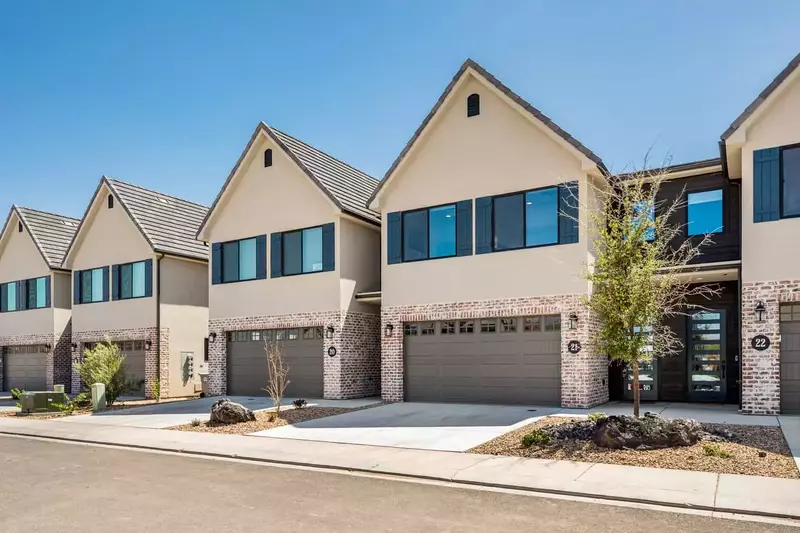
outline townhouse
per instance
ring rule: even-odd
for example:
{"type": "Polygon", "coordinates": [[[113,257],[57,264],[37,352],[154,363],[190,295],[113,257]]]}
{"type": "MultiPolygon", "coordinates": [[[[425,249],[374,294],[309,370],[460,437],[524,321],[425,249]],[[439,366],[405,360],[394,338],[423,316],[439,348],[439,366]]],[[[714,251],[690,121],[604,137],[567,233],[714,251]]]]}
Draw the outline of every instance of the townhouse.
{"type": "Polygon", "coordinates": [[[70,293],[70,274],[61,265],[66,250],[79,224],[76,219],[13,205],[0,234],[0,390],[7,391],[13,388],[28,390],[51,390],[54,384],[64,384],[68,391],[70,383],[71,306],[70,293]]]}
{"type": "Polygon", "coordinates": [[[344,399],[380,394],[379,308],[364,297],[380,287],[380,217],[365,205],[379,181],[285,133],[260,122],[221,189],[198,232],[198,238],[210,244],[212,252],[208,283],[209,305],[209,382],[211,394],[266,395],[267,372],[266,343],[281,344],[289,369],[287,397],[344,399]]]}
{"type": "MultiPolygon", "coordinates": [[[[198,390],[200,376],[205,364],[205,342],[208,320],[208,293],[206,286],[208,267],[208,248],[193,237],[207,212],[207,207],[103,176],[65,253],[62,267],[72,271],[72,361],[80,361],[85,349],[105,339],[118,343],[125,355],[129,376],[141,384],[136,395],[152,398],[159,392],[162,397],[191,395],[198,390]]],[[[81,390],[80,379],[73,366],[72,391],[81,390]]]]}

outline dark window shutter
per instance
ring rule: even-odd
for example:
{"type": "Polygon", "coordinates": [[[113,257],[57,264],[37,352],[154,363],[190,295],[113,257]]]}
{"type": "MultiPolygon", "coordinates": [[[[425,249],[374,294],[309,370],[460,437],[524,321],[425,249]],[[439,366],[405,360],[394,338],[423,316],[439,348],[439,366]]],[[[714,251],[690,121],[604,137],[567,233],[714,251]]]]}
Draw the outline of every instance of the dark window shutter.
{"type": "Polygon", "coordinates": [[[770,148],[754,151],[754,165],[753,169],[754,175],[753,191],[754,223],[779,220],[780,216],[780,148],[770,148]]]}
{"type": "Polygon", "coordinates": [[[38,301],[38,287],[37,278],[27,280],[27,291],[26,289],[27,307],[29,309],[36,309],[38,301]]]}
{"type": "Polygon", "coordinates": [[[323,271],[335,271],[335,228],[334,223],[329,223],[322,226],[322,249],[323,271]]]}
{"type": "Polygon", "coordinates": [[[473,254],[473,218],[472,214],[473,204],[473,200],[465,200],[456,203],[456,248],[457,256],[467,256],[473,254]]]}
{"type": "Polygon", "coordinates": [[[48,275],[45,279],[45,307],[49,309],[52,305],[52,300],[51,277],[53,276],[48,275]]]}
{"type": "Polygon", "coordinates": [[[267,246],[266,235],[260,235],[256,237],[256,279],[266,279],[267,275],[266,261],[267,259],[267,246]]]}
{"type": "Polygon", "coordinates": [[[106,266],[102,268],[102,285],[103,285],[102,289],[103,293],[102,297],[102,301],[106,302],[109,301],[109,268],[110,267],[106,266]]]}
{"type": "Polygon", "coordinates": [[[476,254],[483,254],[493,252],[492,241],[492,219],[493,197],[483,197],[475,199],[475,215],[476,219],[475,228],[475,248],[476,254]]]}
{"type": "Polygon", "coordinates": [[[0,312],[7,312],[7,298],[8,284],[0,284],[0,312]]]}
{"type": "Polygon", "coordinates": [[[471,117],[476,116],[480,114],[480,94],[474,93],[469,95],[467,99],[467,117],[471,117]]]}
{"type": "Polygon", "coordinates": [[[398,212],[387,213],[387,264],[394,264],[402,262],[402,213],[398,212]]]}
{"type": "Polygon", "coordinates": [[[274,233],[270,235],[270,278],[282,277],[282,233],[274,233]]]}
{"type": "Polygon", "coordinates": [[[218,284],[222,283],[222,243],[213,243],[212,247],[211,268],[212,272],[211,281],[212,285],[218,284]]]}
{"type": "Polygon", "coordinates": [[[119,292],[120,282],[120,265],[116,264],[111,267],[111,282],[112,290],[111,288],[112,296],[112,300],[118,300],[120,296],[119,292]]]}
{"type": "Polygon", "coordinates": [[[81,291],[81,271],[73,271],[73,304],[76,305],[80,303],[81,291]]]}
{"type": "Polygon", "coordinates": [[[575,243],[579,242],[579,186],[577,181],[560,184],[558,187],[558,210],[559,208],[558,219],[559,243],[564,244],[575,243]]]}
{"type": "Polygon", "coordinates": [[[144,261],[145,265],[145,297],[151,297],[153,288],[153,259],[148,259],[144,261]]]}
{"type": "Polygon", "coordinates": [[[16,299],[16,306],[17,310],[26,310],[28,301],[28,289],[27,291],[28,284],[27,280],[21,280],[16,283],[17,294],[16,299]]]}

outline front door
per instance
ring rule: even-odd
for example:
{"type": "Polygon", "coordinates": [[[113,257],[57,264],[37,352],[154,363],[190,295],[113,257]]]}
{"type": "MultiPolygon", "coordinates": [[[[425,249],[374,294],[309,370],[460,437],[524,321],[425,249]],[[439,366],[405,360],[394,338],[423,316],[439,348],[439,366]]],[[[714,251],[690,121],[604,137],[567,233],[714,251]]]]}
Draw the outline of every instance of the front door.
{"type": "Polygon", "coordinates": [[[688,375],[689,402],[724,402],[726,398],[726,381],[725,310],[708,310],[691,314],[688,318],[687,331],[688,375]]]}

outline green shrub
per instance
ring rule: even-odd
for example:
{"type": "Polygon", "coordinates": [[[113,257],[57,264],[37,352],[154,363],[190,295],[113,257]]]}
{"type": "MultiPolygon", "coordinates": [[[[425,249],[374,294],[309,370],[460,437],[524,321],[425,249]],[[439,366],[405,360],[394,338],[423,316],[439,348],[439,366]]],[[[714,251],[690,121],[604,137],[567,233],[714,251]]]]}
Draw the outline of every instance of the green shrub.
{"type": "Polygon", "coordinates": [[[68,396],[65,403],[53,403],[52,405],[57,408],[63,413],[67,415],[72,415],[78,409],[85,409],[91,407],[91,398],[89,394],[85,393],[80,393],[71,399],[68,396]]]}
{"type": "Polygon", "coordinates": [[[25,391],[24,389],[12,388],[11,391],[12,399],[17,401],[21,401],[21,396],[25,391]]]}
{"type": "Polygon", "coordinates": [[[521,442],[523,447],[527,448],[533,445],[546,445],[552,443],[552,437],[542,429],[538,428],[529,433],[523,436],[521,442]]]}
{"type": "Polygon", "coordinates": [[[83,382],[88,388],[97,383],[105,384],[106,402],[109,407],[123,394],[135,392],[139,388],[141,381],[127,378],[126,372],[125,357],[122,353],[119,346],[107,340],[97,344],[93,349],[84,351],[84,361],[74,364],[83,382]]]}
{"type": "Polygon", "coordinates": [[[702,448],[705,455],[710,456],[716,457],[724,459],[728,459],[734,456],[729,452],[720,448],[718,444],[710,443],[712,444],[703,444],[702,448]]]}
{"type": "Polygon", "coordinates": [[[156,402],[160,402],[161,396],[161,382],[160,378],[157,378],[154,383],[153,388],[154,397],[156,401],[156,402]]]}
{"type": "Polygon", "coordinates": [[[196,427],[200,426],[202,422],[201,420],[197,418],[193,418],[190,423],[192,427],[196,427]]]}
{"type": "Polygon", "coordinates": [[[602,412],[596,412],[594,413],[590,413],[588,416],[588,420],[595,423],[604,418],[607,416],[606,413],[602,412]]]}
{"type": "Polygon", "coordinates": [[[297,409],[301,409],[307,406],[307,401],[304,399],[297,399],[292,402],[293,406],[297,409]]]}

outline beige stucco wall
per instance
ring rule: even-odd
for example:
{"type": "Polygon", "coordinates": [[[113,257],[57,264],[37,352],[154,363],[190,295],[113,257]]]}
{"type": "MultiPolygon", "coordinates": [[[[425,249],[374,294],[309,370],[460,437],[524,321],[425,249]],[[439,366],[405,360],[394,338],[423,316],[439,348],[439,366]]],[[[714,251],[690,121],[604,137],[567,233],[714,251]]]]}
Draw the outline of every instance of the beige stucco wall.
{"type": "MultiPolygon", "coordinates": [[[[80,239],[76,242],[66,265],[75,271],[143,260],[150,258],[154,260],[153,277],[154,294],[158,282],[153,251],[118,200],[113,209],[108,209],[106,199],[108,191],[104,186],[85,222],[80,239]]],[[[73,308],[73,332],[113,330],[154,327],[156,322],[156,298],[154,297],[76,305],[73,308]]]]}
{"type": "Polygon", "coordinates": [[[177,396],[194,394],[194,384],[200,382],[199,374],[207,372],[207,365],[204,361],[204,340],[207,334],[208,324],[208,292],[207,288],[208,264],[167,257],[161,259],[161,328],[169,328],[170,356],[170,396],[177,396]],[[194,356],[194,380],[183,380],[183,370],[181,366],[181,352],[192,352],[194,356]]]}
{"type": "MultiPolygon", "coordinates": [[[[473,77],[451,94],[451,99],[418,142],[415,148],[382,193],[380,204],[383,220],[384,244],[387,213],[542,187],[579,179],[582,203],[586,202],[589,191],[580,160],[492,90],[473,77]],[[466,118],[466,97],[475,92],[481,95],[481,114],[475,117],[466,118]]],[[[391,265],[386,265],[386,247],[382,245],[382,304],[388,306],[587,292],[588,283],[580,275],[589,258],[586,234],[582,229],[580,243],[391,265]]]]}
{"type": "Polygon", "coordinates": [[[340,244],[338,248],[340,265],[341,308],[345,310],[369,313],[379,313],[379,307],[375,305],[362,303],[355,300],[355,296],[358,292],[380,290],[380,228],[359,223],[342,216],[339,220],[337,240],[340,244]]]}
{"type": "MultiPolygon", "coordinates": [[[[218,205],[205,233],[208,242],[221,242],[335,222],[338,216],[338,210],[294,163],[262,134],[242,164],[241,173],[218,205]],[[263,151],[268,147],[273,148],[273,167],[263,168],[263,151]]],[[[295,313],[336,310],[340,304],[339,269],[340,262],[337,238],[337,271],[269,279],[269,260],[267,261],[268,279],[226,284],[212,285],[208,276],[210,318],[278,315],[295,313]]]]}
{"type": "Polygon", "coordinates": [[[794,81],[762,111],[754,122],[746,127],[746,140],[742,148],[742,279],[746,282],[755,281],[788,280],[800,278],[800,249],[797,245],[800,235],[800,219],[786,219],[770,222],[753,223],[753,154],[755,150],[800,143],[800,78],[796,77],[794,81]]]}

